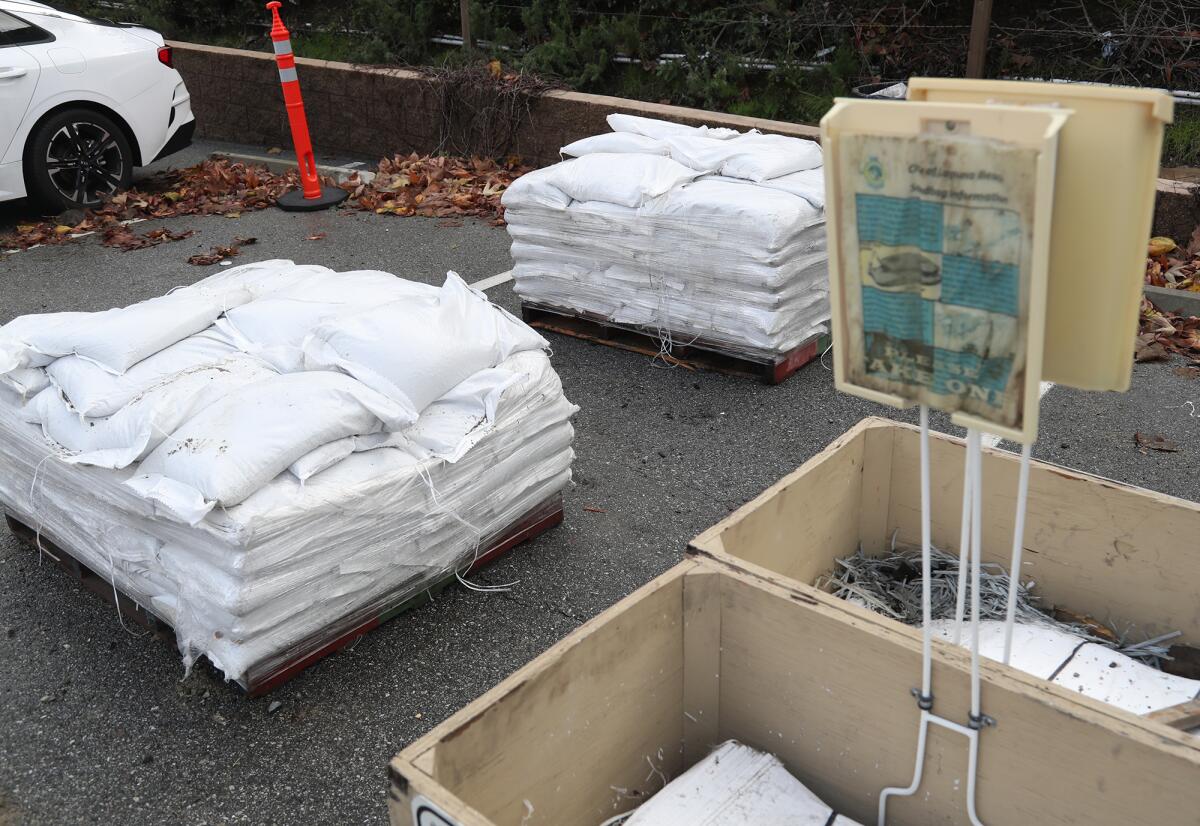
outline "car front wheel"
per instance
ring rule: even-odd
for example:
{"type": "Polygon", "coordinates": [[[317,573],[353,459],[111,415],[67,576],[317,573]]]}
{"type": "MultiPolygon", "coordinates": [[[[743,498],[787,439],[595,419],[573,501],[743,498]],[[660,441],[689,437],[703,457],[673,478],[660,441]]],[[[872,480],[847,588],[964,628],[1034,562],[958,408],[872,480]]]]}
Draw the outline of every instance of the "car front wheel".
{"type": "Polygon", "coordinates": [[[61,209],[94,207],[100,204],[106,197],[129,187],[132,179],[133,161],[130,145],[122,130],[106,116],[86,109],[70,109],[56,114],[40,125],[34,133],[25,162],[26,178],[31,196],[48,206],[61,209]]]}

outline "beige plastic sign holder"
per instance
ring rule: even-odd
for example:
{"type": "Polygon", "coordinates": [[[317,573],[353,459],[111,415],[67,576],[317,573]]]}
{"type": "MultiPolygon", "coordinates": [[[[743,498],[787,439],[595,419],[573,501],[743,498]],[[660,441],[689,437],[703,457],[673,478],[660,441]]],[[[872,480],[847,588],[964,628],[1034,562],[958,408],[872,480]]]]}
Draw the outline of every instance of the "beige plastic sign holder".
{"type": "Polygon", "coordinates": [[[1159,90],[1079,84],[915,78],[908,82],[909,101],[1061,107],[1074,113],[1060,132],[1057,174],[1053,209],[1042,379],[1085,390],[1126,391],[1130,386],[1133,348],[1143,280],[1146,241],[1150,235],[1164,125],[1173,121],[1173,97],[1159,90]]]}
{"type": "MultiPolygon", "coordinates": [[[[1071,115],[1067,110],[997,104],[929,103],[839,100],[821,122],[825,165],[836,386],[845,392],[900,408],[920,404],[923,639],[921,685],[912,689],[919,711],[918,744],[910,785],[880,791],[877,823],[886,826],[888,799],[917,795],[922,784],[926,742],[931,726],[962,735],[968,742],[966,800],[970,823],[983,826],[975,805],[981,731],[995,722],[981,710],[979,597],[982,544],[982,485],[980,435],[983,429],[1023,443],[1012,571],[1019,571],[1031,446],[1036,437],[1045,323],[1046,289],[1058,137],[1071,115]],[[971,702],[966,724],[936,714],[932,680],[929,407],[951,411],[953,421],[968,428],[954,643],[962,634],[968,566],[970,570],[971,702]]],[[[1009,595],[1004,661],[1010,658],[1017,575],[1009,595]]]]}
{"type": "Polygon", "coordinates": [[[1045,322],[1047,268],[1058,134],[1070,116],[1068,111],[1013,106],[838,100],[822,121],[830,261],[834,374],[838,390],[898,408],[921,403],[951,412],[955,423],[1024,443],[1035,441],[1045,322]]]}

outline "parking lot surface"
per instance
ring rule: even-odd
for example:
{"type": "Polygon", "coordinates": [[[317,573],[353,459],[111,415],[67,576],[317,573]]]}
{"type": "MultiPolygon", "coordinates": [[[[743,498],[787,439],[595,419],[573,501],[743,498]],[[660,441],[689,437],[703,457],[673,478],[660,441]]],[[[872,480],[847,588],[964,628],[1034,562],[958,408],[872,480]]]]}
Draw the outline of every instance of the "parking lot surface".
{"type": "MultiPolygon", "coordinates": [[[[811,363],[781,386],[656,364],[644,357],[553,335],[553,359],[569,399],[578,404],[575,483],[566,493],[566,522],[475,576],[482,583],[518,582],[506,593],[484,594],[453,587],[432,603],[393,620],[264,698],[248,699],[208,667],[199,667],[186,679],[174,648],[123,630],[112,609],[4,532],[0,539],[0,824],[380,823],[386,818],[386,763],[394,753],[588,619],[680,560],[688,540],[810,457],[864,416],[916,417],[836,393],[827,367],[811,363]]],[[[26,312],[105,309],[151,297],[219,270],[185,264],[188,255],[243,237],[257,237],[233,263],[280,257],[339,269],[377,269],[436,284],[452,268],[471,283],[511,268],[506,231],[472,220],[451,228],[436,220],[333,211],[300,215],[272,209],[239,217],[176,218],[138,226],[197,230],[190,239],[131,252],[102,247],[95,238],[0,256],[0,324],[26,312]]],[[[1089,394],[1055,387],[1044,400],[1037,457],[1192,500],[1200,500],[1200,381],[1176,373],[1177,361],[1134,365],[1134,390],[1125,394],[1089,394]],[[1164,435],[1182,447],[1177,453],[1140,452],[1134,444],[1135,431],[1164,435]]],[[[488,290],[493,301],[516,313],[519,299],[507,283],[488,290]]],[[[16,222],[21,208],[0,208],[0,233],[16,222]]],[[[201,145],[173,162],[190,163],[218,147],[201,145]]],[[[934,426],[956,432],[942,417],[934,426]]]]}

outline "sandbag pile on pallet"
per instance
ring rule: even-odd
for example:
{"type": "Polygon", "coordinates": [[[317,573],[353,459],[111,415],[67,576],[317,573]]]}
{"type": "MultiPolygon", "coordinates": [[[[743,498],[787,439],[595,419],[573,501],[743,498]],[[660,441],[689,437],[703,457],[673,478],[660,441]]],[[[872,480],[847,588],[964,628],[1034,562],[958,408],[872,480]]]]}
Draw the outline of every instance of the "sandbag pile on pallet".
{"type": "Polygon", "coordinates": [[[512,245],[515,288],[524,301],[591,315],[656,332],[666,345],[694,342],[752,358],[785,354],[824,329],[829,316],[821,148],[816,142],[774,135],[692,127],[615,113],[607,119],[614,132],[580,140],[561,150],[573,158],[518,178],[502,197],[512,245]]]}
{"type": "Polygon", "coordinates": [[[203,654],[231,679],[246,682],[248,669],[265,674],[332,629],[371,618],[401,598],[468,567],[488,542],[557,494],[570,480],[573,413],[538,335],[450,273],[440,289],[372,271],[337,273],[322,267],[272,261],[237,268],[141,304],[97,313],[58,313],[23,316],[0,328],[0,501],[8,512],[116,583],[117,588],[174,626],[186,663],[203,654]]]}

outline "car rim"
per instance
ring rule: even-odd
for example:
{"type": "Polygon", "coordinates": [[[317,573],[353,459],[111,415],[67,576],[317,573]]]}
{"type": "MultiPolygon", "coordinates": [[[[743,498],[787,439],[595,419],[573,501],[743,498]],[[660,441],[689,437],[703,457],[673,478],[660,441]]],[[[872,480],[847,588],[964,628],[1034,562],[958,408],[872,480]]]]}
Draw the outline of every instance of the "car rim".
{"type": "Polygon", "coordinates": [[[114,193],[121,184],[125,163],[120,147],[114,135],[99,125],[88,122],[72,122],[61,127],[50,140],[46,151],[45,166],[52,184],[65,199],[81,204],[96,204],[105,196],[114,193]]]}

